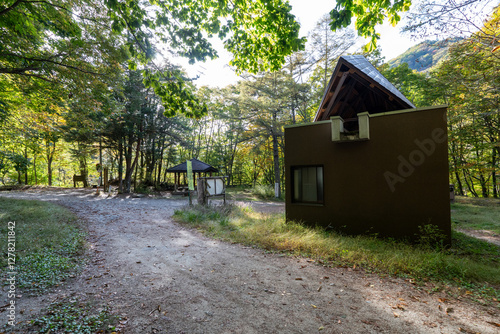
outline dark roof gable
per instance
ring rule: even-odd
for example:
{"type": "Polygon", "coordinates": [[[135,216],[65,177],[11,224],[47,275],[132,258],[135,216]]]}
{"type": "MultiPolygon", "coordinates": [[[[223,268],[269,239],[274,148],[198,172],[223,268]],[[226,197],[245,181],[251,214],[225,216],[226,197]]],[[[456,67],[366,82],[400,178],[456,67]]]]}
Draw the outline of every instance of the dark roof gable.
{"type": "MultiPolygon", "coordinates": [[[[193,173],[204,172],[218,172],[218,169],[210,165],[196,159],[191,159],[192,165],[192,169],[193,173]]],[[[187,164],[188,163],[184,162],[168,169],[167,168],[167,172],[179,173],[186,172],[187,172],[187,164]]]]}
{"type": "Polygon", "coordinates": [[[332,116],[340,116],[344,119],[354,118],[359,112],[368,112],[372,114],[416,107],[391,83],[362,55],[341,56],[325,91],[318,110],[315,117],[315,121],[327,120],[332,116]]]}

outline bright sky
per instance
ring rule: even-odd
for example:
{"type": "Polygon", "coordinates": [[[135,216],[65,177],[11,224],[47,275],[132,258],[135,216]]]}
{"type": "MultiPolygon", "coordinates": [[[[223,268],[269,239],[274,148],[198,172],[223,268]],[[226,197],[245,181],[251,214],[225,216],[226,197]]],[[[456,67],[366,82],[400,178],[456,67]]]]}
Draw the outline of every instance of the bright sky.
{"type": "MultiPolygon", "coordinates": [[[[222,43],[217,43],[220,57],[216,60],[203,63],[200,62],[194,65],[190,65],[185,61],[178,61],[188,72],[189,76],[199,76],[195,83],[198,87],[203,86],[214,86],[223,87],[236,82],[240,79],[231,69],[228,65],[231,57],[222,47],[222,43]]],[[[315,25],[324,14],[329,12],[335,5],[334,0],[289,0],[292,7],[292,11],[301,25],[300,36],[306,36],[313,29],[315,25]]],[[[381,39],[379,43],[386,61],[396,57],[418,42],[410,39],[399,34],[400,26],[394,27],[388,24],[377,29],[381,34],[381,39]]]]}

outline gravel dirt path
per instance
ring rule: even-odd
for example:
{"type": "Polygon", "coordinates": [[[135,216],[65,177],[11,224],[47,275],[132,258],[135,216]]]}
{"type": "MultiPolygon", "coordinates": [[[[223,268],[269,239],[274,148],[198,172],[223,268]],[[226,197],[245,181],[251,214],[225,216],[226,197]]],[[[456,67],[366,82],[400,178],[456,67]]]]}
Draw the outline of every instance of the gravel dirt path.
{"type": "MultiPolygon", "coordinates": [[[[266,253],[260,250],[210,239],[193,230],[184,227],[171,220],[174,210],[187,204],[187,199],[163,199],[96,196],[93,190],[34,189],[26,191],[1,192],[0,196],[50,201],[67,207],[88,222],[90,261],[80,275],[65,282],[59,287],[40,297],[21,297],[18,302],[23,312],[21,320],[32,318],[52,301],[69,296],[93,299],[100,306],[109,305],[114,313],[122,317],[121,332],[128,333],[404,333],[500,333],[495,324],[500,322],[498,305],[484,306],[472,301],[438,294],[430,294],[403,279],[383,278],[354,268],[327,268],[311,260],[266,253]]],[[[275,204],[270,204],[270,213],[278,210],[275,204]]]]}
{"type": "Polygon", "coordinates": [[[488,230],[468,230],[460,228],[457,228],[456,230],[465,234],[494,244],[498,246],[500,246],[500,235],[488,230]]]}

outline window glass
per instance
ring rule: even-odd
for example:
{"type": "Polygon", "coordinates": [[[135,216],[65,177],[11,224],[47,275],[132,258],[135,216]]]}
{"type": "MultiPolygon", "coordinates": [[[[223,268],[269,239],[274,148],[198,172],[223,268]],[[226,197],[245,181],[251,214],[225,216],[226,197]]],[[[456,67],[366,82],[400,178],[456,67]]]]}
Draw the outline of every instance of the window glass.
{"type": "Polygon", "coordinates": [[[292,199],[294,202],[301,203],[323,203],[323,166],[305,166],[303,167],[292,167],[292,172],[293,176],[292,185],[293,190],[292,199]]]}
{"type": "Polygon", "coordinates": [[[296,202],[300,201],[300,194],[301,174],[301,169],[299,168],[293,170],[293,195],[293,201],[297,201],[296,202]]]}
{"type": "Polygon", "coordinates": [[[324,167],[320,166],[318,167],[317,168],[317,201],[319,202],[323,202],[323,168],[324,167]]]}

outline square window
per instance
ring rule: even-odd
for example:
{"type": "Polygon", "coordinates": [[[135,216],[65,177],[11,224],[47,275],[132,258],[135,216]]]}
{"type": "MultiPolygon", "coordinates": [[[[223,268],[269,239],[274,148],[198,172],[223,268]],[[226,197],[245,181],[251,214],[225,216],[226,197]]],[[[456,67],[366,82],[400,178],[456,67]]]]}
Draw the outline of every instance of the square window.
{"type": "Polygon", "coordinates": [[[292,187],[293,191],[292,196],[292,201],[295,203],[323,203],[323,166],[301,166],[299,167],[292,167],[292,187]]]}

